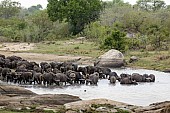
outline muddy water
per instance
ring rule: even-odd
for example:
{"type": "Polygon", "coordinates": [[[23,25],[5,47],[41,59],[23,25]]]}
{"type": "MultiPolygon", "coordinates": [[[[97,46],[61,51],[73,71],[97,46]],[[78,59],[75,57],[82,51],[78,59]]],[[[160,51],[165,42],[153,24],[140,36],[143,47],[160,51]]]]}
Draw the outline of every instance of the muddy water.
{"type": "Polygon", "coordinates": [[[58,87],[51,87],[53,88],[31,86],[26,88],[38,94],[69,94],[73,95],[78,96],[82,99],[85,100],[100,98],[104,98],[114,100],[131,104],[136,105],[146,106],[152,103],[164,101],[170,101],[170,74],[156,71],[151,70],[139,69],[132,69],[129,68],[125,69],[112,69],[112,71],[114,71],[118,73],[118,74],[125,73],[131,74],[135,72],[142,74],[146,74],[144,73],[151,74],[155,74],[156,78],[156,81],[153,83],[139,83],[139,85],[120,85],[120,83],[118,82],[114,85],[110,84],[108,80],[99,80],[98,86],[91,86],[81,85],[58,87]]]}

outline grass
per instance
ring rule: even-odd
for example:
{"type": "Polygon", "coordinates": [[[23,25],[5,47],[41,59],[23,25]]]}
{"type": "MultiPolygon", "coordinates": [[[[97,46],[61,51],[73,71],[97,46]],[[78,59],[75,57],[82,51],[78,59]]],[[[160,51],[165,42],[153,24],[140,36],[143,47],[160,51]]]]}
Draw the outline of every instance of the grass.
{"type": "Polygon", "coordinates": [[[102,52],[99,48],[98,50],[98,46],[97,46],[92,42],[84,41],[82,44],[81,41],[77,41],[71,40],[65,41],[61,40],[63,41],[58,41],[50,43],[45,42],[43,43],[39,43],[37,44],[37,48],[33,50],[32,50],[29,52],[40,53],[52,54],[63,55],[69,55],[67,54],[74,55],[85,56],[89,56],[94,58],[99,56],[105,52],[103,50],[102,52]]]}
{"type": "MultiPolygon", "coordinates": [[[[36,48],[33,50],[32,50],[28,52],[41,53],[49,54],[64,55],[70,55],[87,56],[91,56],[89,57],[95,58],[103,54],[105,51],[100,50],[98,46],[93,42],[88,41],[84,41],[83,44],[81,41],[71,40],[59,40],[61,41],[51,42],[42,42],[37,44],[37,48],[36,48]]],[[[125,57],[126,61],[128,62],[131,56],[136,56],[140,59],[136,62],[127,64],[128,67],[133,67],[150,69],[157,70],[163,70],[170,69],[170,51],[142,51],[138,50],[140,51],[130,51],[126,52],[125,57]]]]}
{"type": "Polygon", "coordinates": [[[53,109],[40,109],[38,108],[37,110],[36,106],[38,105],[32,105],[34,106],[29,106],[30,109],[26,109],[26,106],[20,109],[20,110],[13,108],[2,108],[0,109],[0,113],[65,113],[66,111],[65,107],[61,105],[57,106],[54,107],[54,111],[53,109]]]}
{"type": "Polygon", "coordinates": [[[130,59],[131,56],[136,56],[140,59],[136,62],[132,63],[128,63],[128,66],[131,67],[136,67],[149,69],[158,70],[164,71],[162,70],[170,69],[170,52],[168,51],[150,51],[146,52],[146,51],[144,52],[136,51],[133,51],[129,52],[129,53],[125,55],[126,60],[130,59]]]}

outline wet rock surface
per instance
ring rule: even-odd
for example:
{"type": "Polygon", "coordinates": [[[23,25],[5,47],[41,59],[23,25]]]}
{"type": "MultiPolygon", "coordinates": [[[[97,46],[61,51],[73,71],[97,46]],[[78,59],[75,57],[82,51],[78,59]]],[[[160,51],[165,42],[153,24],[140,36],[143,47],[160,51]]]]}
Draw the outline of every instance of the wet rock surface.
{"type": "Polygon", "coordinates": [[[25,88],[15,86],[5,85],[0,85],[0,93],[1,95],[14,96],[22,96],[26,95],[24,96],[29,95],[29,96],[32,95],[36,95],[36,94],[28,90],[23,89],[25,88]]]}
{"type": "Polygon", "coordinates": [[[167,69],[162,72],[169,73],[170,73],[170,69],[167,69]]]}

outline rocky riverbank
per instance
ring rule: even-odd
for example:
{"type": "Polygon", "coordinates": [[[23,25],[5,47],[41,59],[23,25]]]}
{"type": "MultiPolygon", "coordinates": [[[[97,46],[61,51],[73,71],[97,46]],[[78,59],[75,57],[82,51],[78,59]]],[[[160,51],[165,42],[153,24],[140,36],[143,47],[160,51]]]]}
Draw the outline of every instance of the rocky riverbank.
{"type": "Polygon", "coordinates": [[[19,112],[25,112],[23,113],[36,112],[36,113],[38,112],[42,113],[46,111],[57,112],[65,112],[65,108],[63,105],[67,103],[78,101],[82,100],[79,97],[75,96],[67,95],[63,94],[53,95],[48,94],[44,95],[38,95],[30,91],[18,86],[16,86],[1,84],[0,86],[0,112],[3,111],[14,112],[12,111],[19,112]]]}
{"type": "Polygon", "coordinates": [[[54,95],[50,94],[42,95],[38,95],[30,91],[18,86],[16,86],[1,84],[0,87],[0,113],[1,111],[14,112],[22,112],[26,113],[33,112],[38,112],[40,113],[47,112],[70,113],[169,113],[170,111],[170,101],[158,103],[155,103],[145,107],[141,106],[130,105],[125,103],[117,102],[112,100],[102,99],[85,100],[81,100],[79,97],[70,95],[62,94],[56,94],[54,95]]]}

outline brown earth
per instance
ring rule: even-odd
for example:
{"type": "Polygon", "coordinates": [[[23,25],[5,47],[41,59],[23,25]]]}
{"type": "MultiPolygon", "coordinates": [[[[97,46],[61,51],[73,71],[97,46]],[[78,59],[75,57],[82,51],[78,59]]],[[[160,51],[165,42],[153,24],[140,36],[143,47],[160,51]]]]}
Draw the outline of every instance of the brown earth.
{"type": "Polygon", "coordinates": [[[26,51],[34,49],[36,47],[34,43],[3,43],[1,44],[0,45],[0,54],[2,54],[6,56],[19,56],[29,61],[34,61],[38,63],[44,61],[48,62],[57,61],[69,61],[76,62],[80,64],[91,64],[89,65],[93,64],[92,59],[91,57],[83,56],[74,56],[70,55],[62,56],[51,54],[46,54],[34,53],[30,53],[26,52],[26,51]]]}

